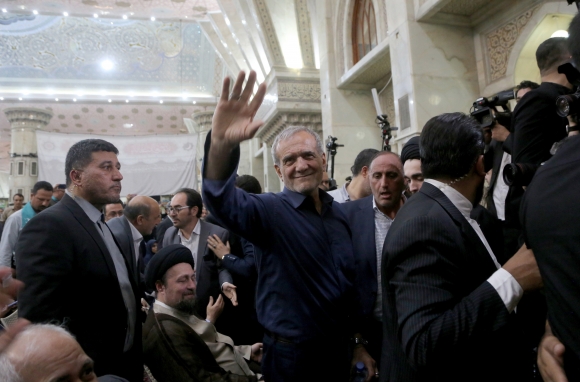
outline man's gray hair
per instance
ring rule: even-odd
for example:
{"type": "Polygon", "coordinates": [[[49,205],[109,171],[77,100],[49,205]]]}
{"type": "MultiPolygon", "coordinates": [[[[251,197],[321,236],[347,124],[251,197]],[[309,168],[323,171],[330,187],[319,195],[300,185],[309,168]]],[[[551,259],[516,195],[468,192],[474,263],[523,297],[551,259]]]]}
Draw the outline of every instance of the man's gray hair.
{"type": "MultiPolygon", "coordinates": [[[[33,367],[35,366],[27,364],[31,358],[31,356],[38,348],[39,342],[44,341],[45,337],[46,331],[51,331],[73,339],[75,337],[65,329],[63,327],[51,324],[30,324],[22,332],[18,334],[14,341],[20,340],[25,342],[24,352],[19,357],[19,361],[23,362],[19,366],[20,368],[33,367]]],[[[0,381],[5,382],[22,382],[22,378],[18,374],[12,361],[9,352],[5,351],[0,355],[0,381]]]]}
{"type": "Polygon", "coordinates": [[[271,151],[273,160],[276,165],[280,166],[280,160],[277,156],[277,152],[280,144],[280,142],[287,140],[295,134],[303,131],[308,133],[314,137],[316,141],[317,148],[319,155],[324,153],[322,140],[319,135],[315,131],[310,128],[302,126],[290,126],[282,131],[275,139],[273,143],[271,151]]]}

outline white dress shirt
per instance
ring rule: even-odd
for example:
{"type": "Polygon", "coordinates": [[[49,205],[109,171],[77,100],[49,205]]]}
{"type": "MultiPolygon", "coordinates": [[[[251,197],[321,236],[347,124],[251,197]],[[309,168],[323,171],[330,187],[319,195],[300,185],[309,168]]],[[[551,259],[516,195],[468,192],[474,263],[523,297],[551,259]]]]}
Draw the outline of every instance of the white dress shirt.
{"type": "Polygon", "coordinates": [[[195,266],[194,271],[197,267],[197,251],[198,251],[200,231],[201,229],[199,219],[191,234],[189,239],[185,239],[180,229],[177,231],[181,241],[181,244],[185,246],[191,250],[193,257],[195,266]]]}
{"type": "Polygon", "coordinates": [[[505,182],[503,178],[503,170],[506,164],[511,163],[511,155],[504,152],[499,170],[498,176],[494,187],[493,194],[493,199],[497,214],[498,219],[505,221],[505,203],[507,195],[509,190],[509,186],[505,182]]]}
{"type": "Polygon", "coordinates": [[[426,179],[425,181],[440,189],[443,193],[453,204],[460,212],[473,228],[484,245],[498,270],[491,275],[487,281],[494,287],[510,313],[515,309],[520,300],[523,295],[523,290],[520,285],[510,273],[501,267],[496,258],[477,222],[469,217],[473,207],[472,203],[463,195],[452,187],[439,181],[432,179],[426,179]]]}
{"type": "Polygon", "coordinates": [[[143,239],[143,237],[140,232],[136,229],[130,221],[129,220],[129,225],[131,230],[135,253],[136,260],[136,264],[137,264],[140,256],[140,244],[143,239]]]}

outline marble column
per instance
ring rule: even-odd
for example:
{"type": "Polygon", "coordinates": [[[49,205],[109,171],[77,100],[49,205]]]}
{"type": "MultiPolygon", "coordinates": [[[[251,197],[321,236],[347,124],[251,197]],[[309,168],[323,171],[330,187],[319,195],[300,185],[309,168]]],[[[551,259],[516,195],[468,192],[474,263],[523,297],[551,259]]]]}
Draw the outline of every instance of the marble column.
{"type": "Polygon", "coordinates": [[[38,180],[38,165],[37,150],[36,131],[47,125],[51,120],[53,113],[47,110],[41,109],[16,107],[4,109],[4,112],[11,125],[11,151],[9,184],[10,190],[10,197],[16,193],[23,193],[25,202],[29,201],[31,189],[38,180]]]}

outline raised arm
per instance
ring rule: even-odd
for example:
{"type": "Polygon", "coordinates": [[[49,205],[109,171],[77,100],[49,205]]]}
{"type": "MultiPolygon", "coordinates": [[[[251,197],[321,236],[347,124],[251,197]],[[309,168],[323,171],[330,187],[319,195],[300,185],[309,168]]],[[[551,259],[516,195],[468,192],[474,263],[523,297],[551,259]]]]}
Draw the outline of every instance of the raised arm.
{"type": "Polygon", "coordinates": [[[223,180],[229,176],[227,162],[224,158],[229,158],[232,151],[243,141],[252,138],[262,124],[262,121],[253,119],[264,98],[266,87],[264,83],[260,84],[254,98],[249,102],[256,80],[256,73],[251,70],[245,88],[243,84],[246,74],[242,71],[238,75],[231,94],[228,94],[230,85],[230,79],[226,77],[223,83],[222,93],[215,111],[212,124],[211,146],[205,164],[206,178],[212,180],[223,180]]]}

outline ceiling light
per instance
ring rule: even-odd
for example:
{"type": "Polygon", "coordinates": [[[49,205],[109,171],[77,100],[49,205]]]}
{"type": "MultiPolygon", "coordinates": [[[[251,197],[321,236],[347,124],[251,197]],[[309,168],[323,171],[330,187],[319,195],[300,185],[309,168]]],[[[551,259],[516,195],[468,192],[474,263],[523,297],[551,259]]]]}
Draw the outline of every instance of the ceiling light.
{"type": "Polygon", "coordinates": [[[58,98],[54,98],[56,99],[54,100],[58,102],[60,100],[58,98]]]}
{"type": "Polygon", "coordinates": [[[110,99],[108,99],[108,102],[111,103],[113,101],[110,99]]]}
{"type": "Polygon", "coordinates": [[[5,13],[8,11],[4,8],[2,8],[2,12],[5,13]]]}
{"type": "Polygon", "coordinates": [[[4,97],[0,97],[0,101],[3,101],[4,99],[4,97]]]}
{"type": "Polygon", "coordinates": [[[134,15],[134,13],[132,12],[130,12],[130,15],[134,15]]]}
{"type": "Polygon", "coordinates": [[[98,14],[94,13],[96,14],[93,14],[94,19],[95,18],[98,18],[99,17],[98,14]]]}
{"type": "Polygon", "coordinates": [[[123,15],[122,17],[125,21],[127,19],[127,15],[123,15]]]}
{"type": "Polygon", "coordinates": [[[129,100],[128,99],[124,102],[129,103],[129,100]]]}
{"type": "Polygon", "coordinates": [[[73,102],[76,102],[78,100],[75,98],[73,98],[73,102]]]}
{"type": "Polygon", "coordinates": [[[244,20],[242,20],[242,24],[245,25],[246,25],[246,21],[244,20]]]}
{"type": "Polygon", "coordinates": [[[163,100],[160,100],[159,103],[162,104],[163,104],[163,100]]]}
{"type": "Polygon", "coordinates": [[[69,15],[69,13],[67,12],[63,12],[63,16],[68,17],[69,15]]]}
{"type": "Polygon", "coordinates": [[[19,7],[23,10],[27,7],[24,6],[19,7]]]}
{"type": "Polygon", "coordinates": [[[123,124],[123,127],[129,129],[127,128],[132,128],[133,126],[133,124],[129,123],[125,123],[127,124],[123,124]]]}
{"type": "Polygon", "coordinates": [[[22,102],[22,98],[21,97],[18,98],[20,102],[21,100],[22,102]]]}
{"type": "Polygon", "coordinates": [[[185,18],[188,18],[188,16],[185,16],[185,18]]]}
{"type": "Polygon", "coordinates": [[[38,15],[38,11],[37,10],[33,10],[33,14],[36,15],[38,15]]]}
{"type": "Polygon", "coordinates": [[[151,19],[151,21],[155,21],[155,17],[152,16],[151,19]]]}
{"type": "Polygon", "coordinates": [[[557,30],[551,35],[552,39],[554,37],[561,37],[568,38],[569,36],[568,32],[565,30],[557,30]]]}
{"type": "Polygon", "coordinates": [[[114,65],[112,61],[107,59],[101,62],[101,67],[102,69],[107,71],[112,69],[114,65]]]}
{"type": "Polygon", "coordinates": [[[193,104],[196,104],[196,101],[193,101],[193,104]]]}

